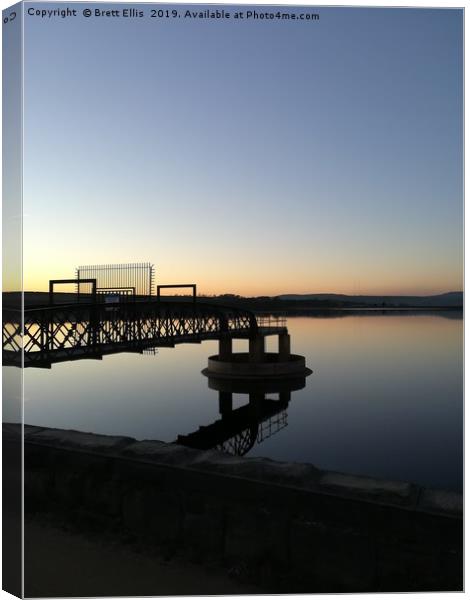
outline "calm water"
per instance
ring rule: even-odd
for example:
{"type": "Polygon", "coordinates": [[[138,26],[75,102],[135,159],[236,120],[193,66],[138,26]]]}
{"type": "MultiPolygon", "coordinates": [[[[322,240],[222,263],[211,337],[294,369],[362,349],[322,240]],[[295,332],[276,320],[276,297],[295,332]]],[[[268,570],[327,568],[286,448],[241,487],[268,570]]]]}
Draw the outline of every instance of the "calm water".
{"type": "MultiPolygon", "coordinates": [[[[463,399],[462,318],[457,314],[352,316],[336,318],[288,318],[293,352],[305,355],[313,374],[307,378],[305,388],[292,393],[288,408],[271,421],[271,436],[253,447],[246,456],[266,456],[274,459],[312,463],[324,469],[410,481],[435,487],[462,489],[463,399]]],[[[208,381],[201,373],[209,355],[217,353],[217,342],[210,341],[197,345],[181,345],[174,348],[161,348],[156,355],[123,354],[106,357],[101,361],[80,361],[54,365],[51,370],[25,369],[25,423],[103,433],[129,435],[138,439],[158,439],[171,442],[180,434],[187,434],[220,418],[218,392],[208,387],[208,381]]],[[[233,397],[234,409],[246,403],[248,396],[236,393],[233,397]]],[[[236,342],[235,349],[246,350],[246,342],[236,342]]],[[[269,340],[268,349],[276,348],[276,337],[269,340]]],[[[13,368],[7,368],[6,380],[12,376],[13,368]]],[[[269,433],[268,421],[263,428],[269,433]]]]}

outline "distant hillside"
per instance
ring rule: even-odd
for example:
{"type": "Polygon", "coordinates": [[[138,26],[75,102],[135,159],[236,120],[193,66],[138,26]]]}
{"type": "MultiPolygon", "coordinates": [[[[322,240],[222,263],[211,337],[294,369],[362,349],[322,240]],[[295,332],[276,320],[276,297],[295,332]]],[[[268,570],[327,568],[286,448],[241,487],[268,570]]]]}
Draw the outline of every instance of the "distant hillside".
{"type": "Polygon", "coordinates": [[[428,296],[374,296],[331,294],[288,294],[277,296],[276,299],[284,301],[298,301],[331,304],[346,306],[392,306],[396,307],[400,306],[405,307],[463,307],[463,292],[449,292],[443,294],[428,296]]]}
{"type": "Polygon", "coordinates": [[[277,312],[281,311],[292,315],[314,313],[325,311],[329,312],[351,310],[375,310],[400,309],[407,310],[411,309],[426,310],[461,310],[463,306],[463,292],[450,292],[443,294],[428,296],[376,296],[332,294],[286,294],[274,297],[263,296],[259,297],[244,297],[234,294],[226,294],[215,297],[199,297],[198,301],[234,306],[260,312],[272,311],[277,312]]]}

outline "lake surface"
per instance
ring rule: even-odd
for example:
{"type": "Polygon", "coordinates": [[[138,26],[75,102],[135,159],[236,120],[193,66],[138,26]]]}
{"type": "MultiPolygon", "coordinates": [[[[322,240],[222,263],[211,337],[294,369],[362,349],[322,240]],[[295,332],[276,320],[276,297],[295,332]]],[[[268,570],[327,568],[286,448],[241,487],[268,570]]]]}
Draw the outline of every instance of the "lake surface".
{"type": "MultiPolygon", "coordinates": [[[[333,318],[317,317],[290,317],[287,322],[293,352],[304,355],[313,374],[307,377],[305,388],[293,392],[287,408],[266,421],[257,438],[271,435],[251,448],[246,456],[263,456],[278,460],[309,462],[323,469],[415,482],[421,485],[462,490],[463,448],[463,326],[461,313],[397,314],[353,315],[333,318]]],[[[178,345],[174,348],[160,348],[156,355],[122,354],[104,357],[102,361],[86,360],[53,365],[52,369],[25,369],[24,423],[50,427],[68,428],[99,433],[128,435],[140,439],[157,439],[169,442],[220,419],[218,392],[208,387],[208,379],[201,374],[209,356],[218,352],[218,342],[208,341],[199,344],[178,345]]],[[[233,394],[233,408],[248,403],[247,394],[233,394]]],[[[15,368],[9,367],[4,369],[7,386],[15,368]]],[[[236,341],[234,350],[246,350],[248,342],[236,341]]],[[[268,350],[277,348],[277,337],[269,338],[268,350]]],[[[268,394],[269,398],[277,399],[277,394],[268,394]]]]}

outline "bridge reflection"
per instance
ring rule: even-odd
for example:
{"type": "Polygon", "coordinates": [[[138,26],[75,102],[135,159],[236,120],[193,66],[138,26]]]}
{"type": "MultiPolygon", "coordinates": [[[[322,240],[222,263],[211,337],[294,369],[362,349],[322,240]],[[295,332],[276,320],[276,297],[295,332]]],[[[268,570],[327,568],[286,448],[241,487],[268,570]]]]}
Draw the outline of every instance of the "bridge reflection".
{"type": "Polygon", "coordinates": [[[220,419],[189,434],[178,436],[176,443],[199,449],[215,448],[237,455],[245,455],[251,448],[287,426],[287,410],[292,392],[305,387],[306,376],[312,372],[305,367],[305,358],[290,353],[290,339],[284,318],[272,317],[257,317],[248,310],[201,303],[181,303],[157,301],[137,301],[110,306],[100,303],[47,306],[26,309],[23,314],[20,310],[5,308],[3,312],[3,366],[50,368],[55,363],[85,359],[99,359],[106,355],[124,352],[155,353],[159,347],[171,347],[181,343],[199,343],[204,340],[219,340],[219,354],[208,358],[208,368],[202,372],[208,377],[209,388],[218,392],[220,419]],[[232,341],[234,337],[249,340],[249,353],[232,353],[232,341]],[[276,334],[279,338],[278,353],[265,352],[265,338],[276,334]],[[248,395],[248,402],[233,410],[233,394],[248,395]]]}
{"type": "Polygon", "coordinates": [[[287,409],[293,392],[304,388],[306,384],[306,376],[286,378],[261,379],[263,380],[249,379],[208,378],[208,387],[218,392],[220,418],[211,424],[201,426],[195,431],[186,435],[179,435],[175,441],[176,443],[201,450],[216,449],[235,455],[244,456],[255,446],[287,427],[287,409]],[[233,409],[233,397],[234,393],[248,395],[248,402],[240,407],[233,409]],[[274,395],[278,397],[267,397],[274,395]]]}

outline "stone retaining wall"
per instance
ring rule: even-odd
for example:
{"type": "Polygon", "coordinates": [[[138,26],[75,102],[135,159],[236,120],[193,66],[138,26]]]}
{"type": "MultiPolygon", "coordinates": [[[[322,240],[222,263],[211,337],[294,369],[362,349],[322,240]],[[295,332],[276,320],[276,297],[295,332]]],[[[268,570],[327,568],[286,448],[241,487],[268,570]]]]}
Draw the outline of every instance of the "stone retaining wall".
{"type": "MultiPolygon", "coordinates": [[[[214,451],[201,451],[157,441],[137,441],[130,438],[24,426],[25,489],[25,512],[53,513],[74,521],[83,529],[90,527],[110,529],[156,546],[165,552],[178,554],[199,562],[218,562],[242,571],[270,591],[289,592],[462,590],[462,495],[450,492],[420,488],[409,483],[386,481],[322,471],[309,464],[283,463],[261,458],[237,458],[214,451]]],[[[3,425],[4,443],[18,443],[20,428],[16,425],[3,425]]]]}

